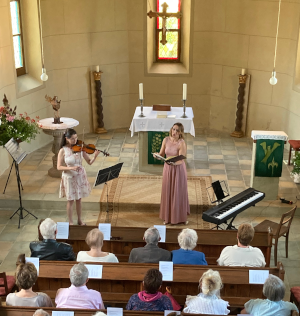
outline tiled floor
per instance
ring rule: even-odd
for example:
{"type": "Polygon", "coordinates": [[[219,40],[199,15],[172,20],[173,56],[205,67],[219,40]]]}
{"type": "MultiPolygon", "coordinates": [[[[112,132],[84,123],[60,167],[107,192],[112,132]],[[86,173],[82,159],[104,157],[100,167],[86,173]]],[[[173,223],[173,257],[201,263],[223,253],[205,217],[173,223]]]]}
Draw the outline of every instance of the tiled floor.
{"type": "MultiPolygon", "coordinates": [[[[252,140],[244,138],[240,139],[231,138],[228,134],[197,130],[195,138],[189,135],[187,137],[187,169],[189,175],[211,175],[213,180],[224,180],[228,183],[231,195],[238,193],[249,187],[252,152],[252,140]]],[[[43,148],[30,154],[20,165],[20,172],[24,190],[22,195],[25,205],[30,206],[30,211],[42,218],[50,217],[57,221],[66,221],[65,201],[58,198],[60,179],[51,178],[47,175],[47,171],[52,165],[52,159],[51,144],[43,148]],[[37,205],[42,205],[42,209],[37,209],[37,205]]],[[[37,227],[38,221],[29,216],[22,221],[20,230],[17,226],[18,218],[9,219],[13,212],[12,202],[17,203],[16,177],[12,174],[5,194],[0,194],[0,269],[12,274],[14,270],[16,257],[21,251],[29,255],[29,250],[28,246],[30,241],[37,239],[37,227]]],[[[110,166],[118,162],[124,162],[122,174],[141,174],[138,170],[138,135],[131,137],[128,129],[118,129],[102,135],[88,134],[85,139],[85,143],[96,143],[98,148],[102,150],[106,149],[110,153],[109,157],[99,156],[93,166],[85,166],[90,183],[93,184],[95,175],[99,169],[110,166]]],[[[285,282],[288,290],[290,286],[300,285],[300,213],[298,209],[292,225],[289,246],[289,259],[284,258],[284,241],[280,241],[278,260],[282,261],[286,270],[285,282]]],[[[281,214],[290,209],[290,205],[282,204],[278,201],[264,201],[242,213],[235,220],[235,225],[245,222],[249,222],[255,225],[266,218],[279,222],[281,214]]],[[[93,226],[96,222],[99,214],[98,204],[102,190],[102,186],[93,188],[91,195],[83,201],[83,216],[86,223],[93,226]]],[[[295,201],[299,191],[299,185],[294,184],[289,174],[290,167],[284,164],[279,186],[279,195],[295,201]]],[[[7,170],[0,178],[0,189],[4,188],[8,174],[7,170]]],[[[287,159],[287,151],[285,151],[285,159],[287,159]]],[[[287,290],[286,299],[290,295],[287,290]]],[[[128,212],[128,219],[132,216],[128,212]]]]}

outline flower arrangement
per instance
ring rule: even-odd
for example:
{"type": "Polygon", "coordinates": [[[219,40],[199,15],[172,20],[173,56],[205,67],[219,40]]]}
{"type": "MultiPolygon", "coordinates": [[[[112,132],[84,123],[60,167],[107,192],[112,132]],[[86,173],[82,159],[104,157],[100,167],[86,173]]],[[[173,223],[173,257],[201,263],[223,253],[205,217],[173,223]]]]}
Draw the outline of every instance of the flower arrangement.
{"type": "Polygon", "coordinates": [[[16,115],[16,105],[14,109],[12,109],[9,104],[5,94],[3,101],[4,106],[0,108],[0,145],[3,146],[12,138],[19,142],[25,141],[25,142],[29,143],[31,139],[35,139],[36,135],[40,132],[39,127],[37,123],[40,117],[36,117],[36,119],[30,118],[27,113],[16,115]]]}

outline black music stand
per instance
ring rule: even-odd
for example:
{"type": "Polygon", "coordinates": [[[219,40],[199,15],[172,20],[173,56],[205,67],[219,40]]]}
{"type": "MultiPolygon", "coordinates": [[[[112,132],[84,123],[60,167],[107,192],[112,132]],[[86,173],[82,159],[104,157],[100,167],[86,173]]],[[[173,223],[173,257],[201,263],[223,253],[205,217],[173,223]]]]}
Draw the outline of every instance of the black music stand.
{"type": "Polygon", "coordinates": [[[103,183],[106,185],[107,189],[107,207],[106,211],[107,215],[109,211],[108,204],[108,187],[107,182],[116,178],[118,178],[123,164],[123,162],[122,162],[115,165],[98,171],[97,178],[96,178],[94,186],[95,186],[99,185],[103,183]]]}
{"type": "MultiPolygon", "coordinates": [[[[23,151],[17,142],[12,138],[4,146],[9,153],[13,159],[13,162],[10,171],[11,172],[13,165],[15,166],[16,175],[18,187],[19,197],[20,206],[19,207],[13,214],[10,218],[10,219],[16,214],[20,215],[19,216],[19,223],[18,228],[20,228],[20,220],[23,219],[29,215],[31,215],[37,219],[37,217],[27,210],[22,206],[21,189],[22,184],[21,183],[21,182],[18,164],[27,156],[27,153],[23,151]],[[23,215],[23,210],[28,213],[24,217],[23,215]]],[[[6,189],[9,177],[8,176],[7,182],[5,188],[6,189]]],[[[4,190],[3,194],[6,191],[4,190]]]]}

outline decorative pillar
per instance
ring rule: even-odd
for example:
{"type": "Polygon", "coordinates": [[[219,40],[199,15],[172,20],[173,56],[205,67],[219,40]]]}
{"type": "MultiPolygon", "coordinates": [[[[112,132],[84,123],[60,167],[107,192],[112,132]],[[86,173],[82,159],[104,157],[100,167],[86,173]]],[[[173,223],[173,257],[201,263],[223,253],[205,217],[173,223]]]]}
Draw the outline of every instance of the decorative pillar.
{"type": "Polygon", "coordinates": [[[96,103],[97,121],[97,125],[98,125],[95,131],[97,133],[107,133],[106,129],[104,128],[103,115],[102,97],[101,82],[101,75],[103,72],[101,71],[97,72],[96,70],[94,73],[94,77],[96,93],[96,103]]]}
{"type": "Polygon", "coordinates": [[[244,102],[245,90],[246,82],[248,75],[246,74],[244,75],[239,75],[239,80],[238,97],[237,110],[236,112],[235,131],[230,134],[232,137],[236,137],[239,138],[244,137],[244,133],[242,130],[243,110],[245,109],[243,108],[244,102]]]}

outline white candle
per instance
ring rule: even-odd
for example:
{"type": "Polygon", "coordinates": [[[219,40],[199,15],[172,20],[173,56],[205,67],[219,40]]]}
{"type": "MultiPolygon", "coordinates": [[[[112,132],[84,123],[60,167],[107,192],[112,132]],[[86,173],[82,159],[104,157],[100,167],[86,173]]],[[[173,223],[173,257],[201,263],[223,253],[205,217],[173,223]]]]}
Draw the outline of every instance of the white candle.
{"type": "Polygon", "coordinates": [[[243,68],[241,74],[241,75],[245,75],[245,71],[247,70],[243,68]]]}
{"type": "Polygon", "coordinates": [[[143,98],[143,83],[140,83],[139,86],[139,99],[142,100],[143,98]]]}
{"type": "Polygon", "coordinates": [[[100,70],[99,65],[97,65],[96,68],[96,72],[99,72],[100,70]]]}
{"type": "Polygon", "coordinates": [[[187,98],[187,85],[185,82],[183,85],[183,100],[186,100],[187,98]]]}

